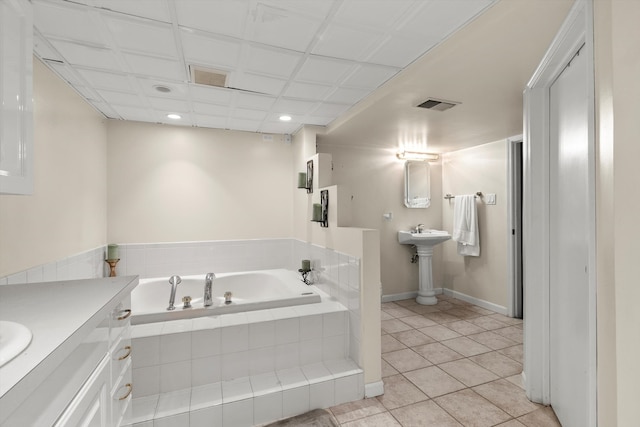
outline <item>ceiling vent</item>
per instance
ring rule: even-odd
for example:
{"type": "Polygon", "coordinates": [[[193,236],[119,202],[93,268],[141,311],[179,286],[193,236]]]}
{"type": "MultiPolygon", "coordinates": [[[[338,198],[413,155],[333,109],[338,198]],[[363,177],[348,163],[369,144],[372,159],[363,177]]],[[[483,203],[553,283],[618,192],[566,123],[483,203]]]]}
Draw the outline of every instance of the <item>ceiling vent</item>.
{"type": "Polygon", "coordinates": [[[226,81],[227,75],[225,72],[213,69],[209,69],[201,66],[190,65],[191,79],[193,83],[209,86],[220,87],[226,87],[226,81]]]}
{"type": "Polygon", "coordinates": [[[417,107],[422,108],[439,111],[444,111],[452,108],[460,103],[460,102],[441,100],[433,98],[429,98],[424,102],[418,105],[417,107]]]}

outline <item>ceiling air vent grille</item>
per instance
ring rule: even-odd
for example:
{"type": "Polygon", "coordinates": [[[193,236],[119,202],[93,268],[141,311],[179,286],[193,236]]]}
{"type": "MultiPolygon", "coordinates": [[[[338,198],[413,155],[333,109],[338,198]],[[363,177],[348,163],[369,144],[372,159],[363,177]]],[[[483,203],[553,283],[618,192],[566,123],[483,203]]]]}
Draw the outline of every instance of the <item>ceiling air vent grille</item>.
{"type": "Polygon", "coordinates": [[[441,100],[433,98],[429,98],[424,102],[418,105],[419,108],[423,108],[432,110],[441,111],[445,111],[461,103],[460,102],[450,101],[441,100]]]}
{"type": "Polygon", "coordinates": [[[198,66],[190,65],[191,77],[192,82],[198,84],[217,87],[226,87],[226,80],[227,74],[221,71],[198,66]]]}

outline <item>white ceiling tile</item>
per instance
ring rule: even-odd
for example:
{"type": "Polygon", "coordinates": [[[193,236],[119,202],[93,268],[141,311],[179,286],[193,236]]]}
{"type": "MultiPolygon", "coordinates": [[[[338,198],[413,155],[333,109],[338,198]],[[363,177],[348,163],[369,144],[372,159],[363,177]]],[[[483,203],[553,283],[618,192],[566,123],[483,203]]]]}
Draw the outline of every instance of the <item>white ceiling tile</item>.
{"type": "Polygon", "coordinates": [[[241,37],[244,31],[245,21],[248,15],[248,2],[244,1],[230,0],[204,1],[189,1],[179,0],[174,2],[177,12],[179,25],[186,27],[203,30],[208,32],[236,37],[241,37]]]}
{"type": "Polygon", "coordinates": [[[366,62],[401,68],[405,67],[421,56],[424,52],[429,50],[437,44],[438,40],[433,39],[429,40],[425,37],[420,38],[396,37],[389,37],[379,44],[374,51],[366,60],[366,62]]]}
{"type": "Polygon", "coordinates": [[[238,74],[235,79],[228,83],[228,86],[240,89],[271,95],[276,95],[280,94],[286,83],[286,80],[257,75],[248,73],[238,74]]]}
{"type": "Polygon", "coordinates": [[[195,114],[195,121],[197,126],[222,129],[227,129],[227,117],[222,117],[205,115],[195,114]]]}
{"type": "Polygon", "coordinates": [[[369,90],[361,89],[346,88],[340,87],[342,88],[338,88],[324,100],[328,102],[348,104],[354,104],[358,102],[369,94],[369,90]]]}
{"type": "Polygon", "coordinates": [[[229,106],[225,105],[218,105],[209,103],[197,102],[193,102],[192,104],[194,112],[199,115],[210,115],[223,117],[227,117],[230,112],[229,106]]]}
{"type": "Polygon", "coordinates": [[[235,105],[239,107],[251,108],[253,109],[270,110],[277,98],[273,96],[254,94],[241,91],[235,91],[235,105]]]}
{"type": "Polygon", "coordinates": [[[303,52],[307,51],[323,21],[323,20],[303,15],[293,11],[284,9],[274,5],[269,5],[258,2],[252,12],[252,19],[247,20],[247,25],[245,36],[247,39],[264,44],[270,45],[303,52]]]}
{"type": "Polygon", "coordinates": [[[258,74],[267,74],[277,77],[290,78],[297,67],[303,58],[302,54],[270,48],[263,48],[255,45],[248,47],[248,53],[247,58],[244,64],[244,70],[258,74]]]}
{"type": "Polygon", "coordinates": [[[137,0],[133,1],[129,0],[93,0],[92,3],[97,7],[131,15],[166,22],[170,22],[171,20],[169,10],[165,1],[151,0],[137,0]]]}
{"type": "Polygon", "coordinates": [[[394,69],[394,68],[363,64],[358,66],[352,74],[348,78],[343,81],[342,85],[358,88],[368,89],[372,90],[377,88],[397,73],[401,69],[394,69]]]}
{"type": "Polygon", "coordinates": [[[189,107],[188,103],[183,101],[163,98],[159,98],[149,97],[148,100],[154,109],[162,110],[168,112],[185,112],[189,111],[189,107]]]}
{"type": "Polygon", "coordinates": [[[142,103],[140,97],[136,94],[127,93],[111,91],[103,90],[97,90],[98,94],[108,103],[114,105],[119,105],[138,106],[142,103]]]}
{"type": "Polygon", "coordinates": [[[117,105],[113,105],[114,110],[125,120],[139,121],[146,122],[155,121],[155,117],[149,109],[139,108],[129,106],[117,105]]]}
{"type": "Polygon", "coordinates": [[[312,113],[313,115],[318,116],[333,117],[333,118],[337,117],[347,111],[350,107],[350,105],[342,104],[325,103],[320,104],[312,113]]]}
{"type": "Polygon", "coordinates": [[[74,88],[77,92],[87,100],[94,101],[98,101],[100,97],[99,96],[97,92],[97,91],[90,87],[75,85],[74,88]]]}
{"type": "Polygon", "coordinates": [[[327,17],[334,6],[334,2],[330,1],[306,0],[261,0],[261,3],[271,7],[287,11],[291,11],[302,15],[314,17],[316,19],[323,20],[327,17]]]}
{"type": "Polygon", "coordinates": [[[112,108],[112,106],[102,102],[96,101],[90,101],[90,103],[94,108],[105,116],[105,117],[115,119],[121,118],[117,112],[112,108]]]}
{"type": "Polygon", "coordinates": [[[62,3],[56,3],[34,0],[33,2],[34,24],[41,33],[47,36],[53,36],[73,40],[82,40],[88,43],[100,44],[103,42],[99,34],[95,29],[99,23],[92,14],[86,13],[89,9],[85,7],[66,2],[62,3]]]}
{"type": "Polygon", "coordinates": [[[444,38],[460,26],[468,21],[485,8],[491,4],[491,0],[479,0],[475,1],[461,0],[431,0],[431,2],[423,3],[423,7],[417,8],[402,25],[400,25],[398,31],[404,34],[414,36],[427,36],[430,38],[436,37],[440,40],[444,38]]]}
{"type": "Polygon", "coordinates": [[[137,84],[141,87],[144,94],[153,97],[158,97],[180,99],[186,99],[189,95],[189,85],[180,83],[173,81],[167,81],[159,79],[147,78],[137,78],[137,84]],[[171,92],[162,92],[157,90],[154,86],[163,86],[169,88],[171,92]]]}
{"type": "Polygon", "coordinates": [[[308,99],[323,99],[329,92],[332,88],[332,86],[297,82],[291,82],[284,92],[284,95],[291,98],[308,99]]]}
{"type": "Polygon", "coordinates": [[[144,54],[154,54],[162,56],[175,57],[177,54],[177,49],[175,43],[173,28],[170,24],[132,18],[118,18],[111,14],[103,14],[106,23],[116,44],[123,50],[132,51],[144,54]]]}
{"type": "Polygon", "coordinates": [[[325,126],[332,122],[335,118],[333,117],[324,117],[312,115],[308,115],[303,118],[302,122],[306,124],[313,125],[321,126],[325,126]]]}
{"type": "Polygon", "coordinates": [[[230,128],[244,131],[257,132],[261,125],[261,121],[246,120],[237,118],[228,119],[228,123],[230,128]]]}
{"type": "Polygon", "coordinates": [[[216,104],[224,105],[229,104],[232,100],[233,95],[233,91],[229,89],[221,88],[217,88],[200,85],[192,84],[188,87],[192,98],[196,100],[207,101],[216,104]]]}
{"type": "Polygon", "coordinates": [[[292,134],[296,131],[301,127],[301,123],[274,121],[270,121],[262,124],[259,130],[264,133],[279,134],[292,134]]]}
{"type": "Polygon", "coordinates": [[[82,81],[68,64],[49,61],[45,61],[45,64],[48,66],[65,81],[73,85],[82,85],[82,81]]]}
{"type": "Polygon", "coordinates": [[[399,18],[409,11],[416,1],[412,0],[396,0],[392,2],[375,0],[349,0],[341,3],[340,7],[334,16],[335,22],[345,23],[351,25],[365,26],[371,28],[380,29],[385,31],[391,29],[399,18]]]}
{"type": "Polygon", "coordinates": [[[180,33],[185,58],[188,63],[192,63],[198,65],[204,65],[212,67],[217,67],[226,69],[237,66],[239,61],[242,44],[238,41],[218,38],[182,29],[180,33]]]}
{"type": "Polygon", "coordinates": [[[297,100],[287,99],[282,98],[278,100],[273,108],[279,113],[288,113],[298,115],[304,115],[310,112],[318,106],[317,102],[297,100]]]}
{"type": "Polygon", "coordinates": [[[313,54],[353,60],[361,60],[369,54],[382,37],[382,33],[375,33],[371,31],[362,30],[344,25],[335,25],[329,25],[323,33],[312,51],[313,54]]]}
{"type": "Polygon", "coordinates": [[[62,61],[63,59],[61,55],[56,51],[44,37],[41,37],[37,31],[34,31],[33,48],[36,55],[43,59],[48,59],[62,61]]]}
{"type": "Polygon", "coordinates": [[[170,113],[174,111],[167,112],[161,111],[154,111],[155,115],[155,120],[160,123],[177,126],[192,126],[195,124],[191,117],[191,115],[186,113],[180,113],[182,118],[175,120],[177,119],[171,119],[167,117],[167,113],[170,113]]]}
{"type": "Polygon", "coordinates": [[[295,77],[295,81],[311,83],[323,83],[334,84],[338,82],[354,69],[354,64],[350,62],[314,56],[309,56],[300,70],[295,77]]]}
{"type": "Polygon", "coordinates": [[[250,109],[236,108],[234,111],[234,117],[240,118],[240,119],[256,121],[260,121],[264,120],[267,115],[268,114],[264,111],[250,109]]]}
{"type": "Polygon", "coordinates": [[[110,49],[98,47],[93,47],[81,44],[56,40],[52,40],[52,44],[64,59],[67,62],[73,65],[77,65],[87,67],[103,69],[111,71],[122,71],[114,52],[110,49]]]}
{"type": "Polygon", "coordinates": [[[77,68],[79,74],[93,87],[99,89],[109,89],[124,92],[134,92],[129,79],[125,74],[113,73],[77,68]]]}
{"type": "Polygon", "coordinates": [[[180,62],[176,60],[171,60],[154,57],[124,53],[123,56],[133,74],[185,82],[187,81],[187,73],[180,62]]]}

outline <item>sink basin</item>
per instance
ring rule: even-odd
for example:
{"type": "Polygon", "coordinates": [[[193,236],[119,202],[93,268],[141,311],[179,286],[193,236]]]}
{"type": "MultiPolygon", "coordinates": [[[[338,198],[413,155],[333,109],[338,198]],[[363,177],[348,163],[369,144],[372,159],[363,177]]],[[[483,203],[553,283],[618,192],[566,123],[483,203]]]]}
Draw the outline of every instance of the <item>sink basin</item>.
{"type": "Polygon", "coordinates": [[[412,233],[409,231],[398,231],[398,239],[401,244],[409,244],[419,246],[428,246],[432,247],[447,240],[451,239],[451,235],[447,231],[431,230],[426,230],[421,233],[412,233]]]}
{"type": "Polygon", "coordinates": [[[2,366],[18,355],[27,348],[31,341],[32,337],[31,331],[25,326],[19,323],[8,321],[0,321],[0,366],[2,366]]]}

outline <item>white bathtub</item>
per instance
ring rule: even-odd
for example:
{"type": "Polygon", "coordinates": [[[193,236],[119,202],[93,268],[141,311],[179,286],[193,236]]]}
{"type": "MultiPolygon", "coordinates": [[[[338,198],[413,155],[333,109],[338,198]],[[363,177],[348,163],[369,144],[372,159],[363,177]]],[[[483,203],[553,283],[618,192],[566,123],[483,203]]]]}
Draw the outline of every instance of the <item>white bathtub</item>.
{"type": "Polygon", "coordinates": [[[299,273],[282,269],[235,273],[216,274],[212,287],[213,305],[205,308],[203,302],[204,287],[206,274],[183,276],[181,282],[177,287],[175,299],[175,310],[168,311],[170,291],[169,277],[146,279],[141,279],[139,284],[132,293],[132,324],[140,324],[248,311],[315,303],[322,301],[320,295],[312,288],[302,282],[299,273]],[[191,308],[184,309],[182,300],[184,296],[191,296],[191,308]],[[225,304],[224,295],[228,291],[232,293],[232,304],[225,304]]]}

